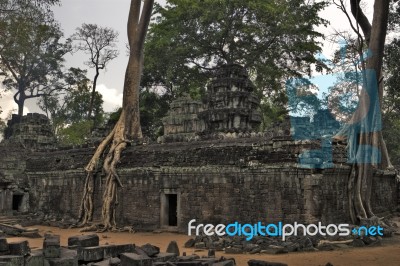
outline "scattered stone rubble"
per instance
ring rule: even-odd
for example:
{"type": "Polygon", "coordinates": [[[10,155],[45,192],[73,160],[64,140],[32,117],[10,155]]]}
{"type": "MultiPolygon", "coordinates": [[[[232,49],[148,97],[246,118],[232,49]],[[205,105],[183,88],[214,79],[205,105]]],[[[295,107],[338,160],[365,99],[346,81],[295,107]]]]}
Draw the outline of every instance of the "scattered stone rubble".
{"type": "Polygon", "coordinates": [[[172,241],[168,247],[166,252],[161,252],[158,247],[148,244],[138,247],[133,244],[111,245],[99,245],[99,238],[97,234],[86,235],[74,236],[68,238],[68,247],[62,247],[60,244],[60,236],[56,235],[45,235],[43,245],[43,249],[31,251],[27,241],[8,243],[6,238],[0,238],[0,265],[19,266],[76,266],[80,265],[103,266],[165,266],[184,266],[188,265],[197,266],[207,265],[214,266],[236,266],[234,259],[216,259],[215,256],[201,258],[196,255],[192,255],[188,256],[184,253],[181,257],[176,241],[172,241]]]}
{"type": "MultiPolygon", "coordinates": [[[[185,248],[192,248],[199,250],[215,249],[217,251],[223,251],[227,254],[282,254],[290,252],[305,251],[328,251],[337,249],[341,249],[353,247],[376,246],[381,245],[382,236],[361,236],[357,235],[341,236],[337,235],[333,236],[324,236],[320,235],[310,236],[303,236],[303,233],[298,236],[290,236],[283,242],[281,237],[255,236],[249,241],[246,240],[246,236],[236,236],[232,237],[226,236],[220,237],[215,235],[211,236],[202,235],[188,240],[185,244],[185,248]]],[[[397,235],[397,225],[394,223],[389,226],[384,227],[383,233],[383,237],[391,237],[395,232],[397,235]]],[[[354,228],[359,228],[359,226],[350,226],[351,230],[354,228]]]]}
{"type": "MultiPolygon", "coordinates": [[[[60,244],[60,236],[47,234],[46,233],[43,244],[43,249],[35,250],[31,250],[27,241],[8,243],[6,238],[0,238],[0,265],[15,266],[95,266],[236,266],[235,260],[222,257],[218,259],[215,256],[215,250],[210,250],[208,256],[188,255],[184,252],[181,256],[177,243],[173,241],[169,244],[166,252],[160,252],[159,248],[150,244],[146,244],[140,247],[133,244],[111,245],[99,245],[99,238],[97,234],[73,236],[68,238],[68,247],[62,247],[60,244]]],[[[284,266],[287,264],[275,263],[258,260],[249,260],[248,266],[284,266]]]]}

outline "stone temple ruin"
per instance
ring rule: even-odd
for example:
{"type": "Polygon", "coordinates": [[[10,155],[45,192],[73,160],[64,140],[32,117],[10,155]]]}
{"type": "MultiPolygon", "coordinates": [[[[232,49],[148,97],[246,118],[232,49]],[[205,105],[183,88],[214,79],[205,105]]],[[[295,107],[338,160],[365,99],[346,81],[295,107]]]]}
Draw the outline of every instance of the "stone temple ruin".
{"type": "Polygon", "coordinates": [[[216,71],[215,77],[208,86],[207,94],[204,105],[201,101],[195,101],[187,97],[183,97],[174,101],[171,105],[170,113],[164,119],[164,136],[160,138],[160,142],[168,142],[198,140],[199,136],[208,137],[229,136],[234,137],[238,133],[256,133],[261,122],[261,115],[259,111],[260,100],[255,93],[255,89],[245,69],[238,65],[228,65],[222,67],[216,71]]]}
{"type": "MultiPolygon", "coordinates": [[[[306,168],[298,163],[299,153],[321,146],[319,141],[297,140],[292,138],[294,120],[287,120],[264,132],[257,131],[261,118],[258,108],[259,101],[244,69],[236,65],[221,68],[209,86],[206,102],[202,102],[183,97],[172,103],[170,111],[164,119],[164,136],[160,138],[158,143],[128,147],[123,153],[118,169],[124,187],[119,189],[120,196],[117,211],[117,224],[133,226],[137,230],[171,229],[186,232],[189,220],[196,219],[197,223],[230,223],[236,221],[243,223],[265,222],[304,223],[341,223],[350,221],[346,185],[350,167],[346,163],[345,145],[333,144],[332,168],[321,167],[325,163],[308,157],[306,168]]],[[[29,114],[18,121],[15,116],[9,123],[5,140],[0,145],[0,210],[1,214],[24,213],[37,213],[65,221],[77,218],[85,179],[84,167],[90,159],[94,151],[94,145],[76,148],[58,148],[49,129],[49,123],[44,115],[29,114]]],[[[399,190],[394,173],[378,171],[374,174],[372,202],[374,210],[378,213],[396,210],[399,202],[399,190]]],[[[95,181],[95,219],[100,218],[105,176],[98,172],[95,181]]],[[[316,128],[321,121],[316,119],[312,122],[316,128]]],[[[301,118],[295,123],[306,123],[301,118]]]]}

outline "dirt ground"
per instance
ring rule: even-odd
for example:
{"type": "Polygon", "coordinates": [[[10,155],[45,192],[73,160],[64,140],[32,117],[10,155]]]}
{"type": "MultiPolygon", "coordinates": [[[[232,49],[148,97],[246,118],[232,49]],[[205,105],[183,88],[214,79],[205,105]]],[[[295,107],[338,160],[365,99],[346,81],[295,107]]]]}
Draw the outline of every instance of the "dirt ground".
{"type": "MultiPolygon", "coordinates": [[[[353,248],[343,249],[331,251],[309,252],[303,252],[275,255],[249,255],[245,254],[241,255],[235,255],[225,254],[221,251],[216,253],[217,257],[223,256],[229,258],[234,257],[238,266],[246,266],[249,259],[256,259],[286,263],[291,266],[324,266],[329,262],[335,266],[367,266],[371,265],[400,266],[400,236],[396,234],[393,238],[384,238],[382,246],[375,247],[353,248]]],[[[205,251],[201,251],[183,248],[184,243],[189,239],[189,236],[181,234],[165,233],[150,233],[100,233],[99,235],[101,244],[120,244],[133,243],[137,245],[141,245],[149,243],[160,247],[161,251],[165,251],[168,244],[171,240],[176,240],[180,248],[181,253],[185,251],[188,255],[195,253],[200,256],[207,255],[205,251]]],[[[91,233],[80,233],[78,229],[61,229],[53,227],[39,226],[34,226],[34,228],[38,228],[39,232],[42,236],[46,233],[57,234],[61,236],[61,245],[66,246],[68,237],[74,235],[89,234],[91,233]]],[[[37,249],[42,248],[43,242],[43,238],[32,239],[24,238],[8,238],[8,242],[13,242],[28,239],[31,249],[37,249]]]]}

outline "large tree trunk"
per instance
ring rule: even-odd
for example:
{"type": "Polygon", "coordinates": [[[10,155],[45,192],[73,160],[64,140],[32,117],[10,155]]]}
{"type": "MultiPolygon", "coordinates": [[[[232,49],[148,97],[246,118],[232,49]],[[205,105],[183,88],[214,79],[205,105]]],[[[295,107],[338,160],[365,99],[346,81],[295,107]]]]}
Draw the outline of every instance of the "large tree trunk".
{"type": "Polygon", "coordinates": [[[367,61],[363,79],[363,92],[360,97],[360,102],[358,108],[351,119],[352,129],[347,133],[348,137],[349,153],[353,158],[353,164],[348,183],[348,191],[350,215],[353,223],[357,223],[364,219],[374,216],[371,206],[372,182],[373,174],[376,168],[386,168],[391,166],[385,143],[382,136],[381,127],[381,111],[383,91],[383,85],[381,77],[384,47],[386,35],[389,10],[389,0],[375,0],[373,22],[371,26],[359,5],[361,0],[351,0],[351,4],[352,14],[363,31],[369,49],[370,55],[367,61]]]}
{"type": "Polygon", "coordinates": [[[139,116],[139,87],[143,64],[143,52],[144,42],[150,20],[154,0],[145,0],[141,12],[141,0],[131,0],[128,22],[128,37],[130,48],[130,56],[126,71],[123,95],[123,103],[121,115],[113,130],[103,141],[97,149],[91,160],[86,167],[87,175],[81,207],[81,221],[83,225],[89,223],[93,218],[93,198],[94,176],[99,161],[105,151],[109,148],[103,164],[103,168],[106,175],[106,180],[104,190],[103,199],[102,218],[103,230],[108,230],[116,228],[116,208],[118,204],[118,187],[122,187],[122,183],[117,173],[116,168],[122,152],[130,142],[142,139],[142,135],[139,116]]]}
{"type": "MultiPolygon", "coordinates": [[[[93,82],[92,90],[91,95],[87,119],[90,121],[92,115],[94,103],[95,96],[96,94],[96,90],[97,82],[99,74],[99,70],[96,66],[96,73],[93,82]]],[[[93,119],[93,124],[92,128],[95,128],[95,116],[93,119]]]]}
{"type": "Polygon", "coordinates": [[[18,116],[22,117],[23,115],[24,103],[24,99],[20,99],[17,103],[18,107],[18,116]]]}

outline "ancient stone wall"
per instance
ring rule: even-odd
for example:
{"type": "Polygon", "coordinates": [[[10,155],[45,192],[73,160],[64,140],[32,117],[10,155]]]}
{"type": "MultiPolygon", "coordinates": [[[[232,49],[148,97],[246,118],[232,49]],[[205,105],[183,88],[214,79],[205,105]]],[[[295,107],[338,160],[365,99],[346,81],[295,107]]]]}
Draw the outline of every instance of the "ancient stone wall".
{"type": "MultiPolygon", "coordinates": [[[[138,229],[151,230],[163,227],[168,228],[171,224],[168,204],[176,204],[177,227],[182,231],[186,230],[187,224],[191,219],[206,223],[253,222],[261,221],[272,222],[301,222],[310,223],[319,221],[326,222],[349,222],[347,207],[346,185],[349,168],[336,160],[334,169],[303,169],[298,167],[296,155],[303,148],[309,146],[308,142],[297,142],[286,140],[274,140],[268,141],[252,138],[233,141],[216,141],[140,146],[129,148],[124,152],[118,172],[124,185],[120,190],[118,214],[120,224],[131,225],[138,229]]],[[[62,218],[78,215],[85,174],[82,169],[93,153],[93,149],[78,149],[74,150],[32,154],[27,161],[25,174],[29,184],[31,210],[57,214],[62,218]]],[[[380,212],[394,210],[397,206],[397,185],[393,175],[380,173],[374,177],[373,207],[380,212]]],[[[100,218],[102,190],[104,178],[99,172],[95,187],[95,217],[100,218]]],[[[344,148],[337,147],[342,153],[344,148]]]]}
{"type": "MultiPolygon", "coordinates": [[[[124,185],[119,191],[117,214],[119,225],[131,225],[138,229],[149,230],[172,227],[184,231],[191,219],[206,223],[230,223],[236,221],[247,223],[262,221],[269,222],[293,222],[314,223],[320,221],[326,223],[340,223],[349,221],[347,194],[347,183],[349,167],[346,163],[346,150],[344,145],[333,144],[333,168],[321,169],[323,165],[318,158],[307,158],[309,162],[298,165],[299,155],[306,150],[315,150],[321,147],[321,141],[293,140],[290,136],[292,129],[288,120],[260,137],[226,138],[227,139],[132,146],[123,152],[118,168],[118,172],[124,185]]],[[[68,149],[64,150],[38,145],[28,150],[24,145],[8,141],[0,145],[0,213],[25,212],[38,212],[55,215],[60,219],[78,218],[85,176],[84,168],[94,152],[94,148],[68,149]]],[[[377,213],[396,210],[399,200],[398,187],[394,173],[376,172],[373,182],[373,208],[377,213]]],[[[105,179],[101,171],[97,174],[95,188],[95,218],[99,219],[101,214],[102,194],[105,179]]]]}

